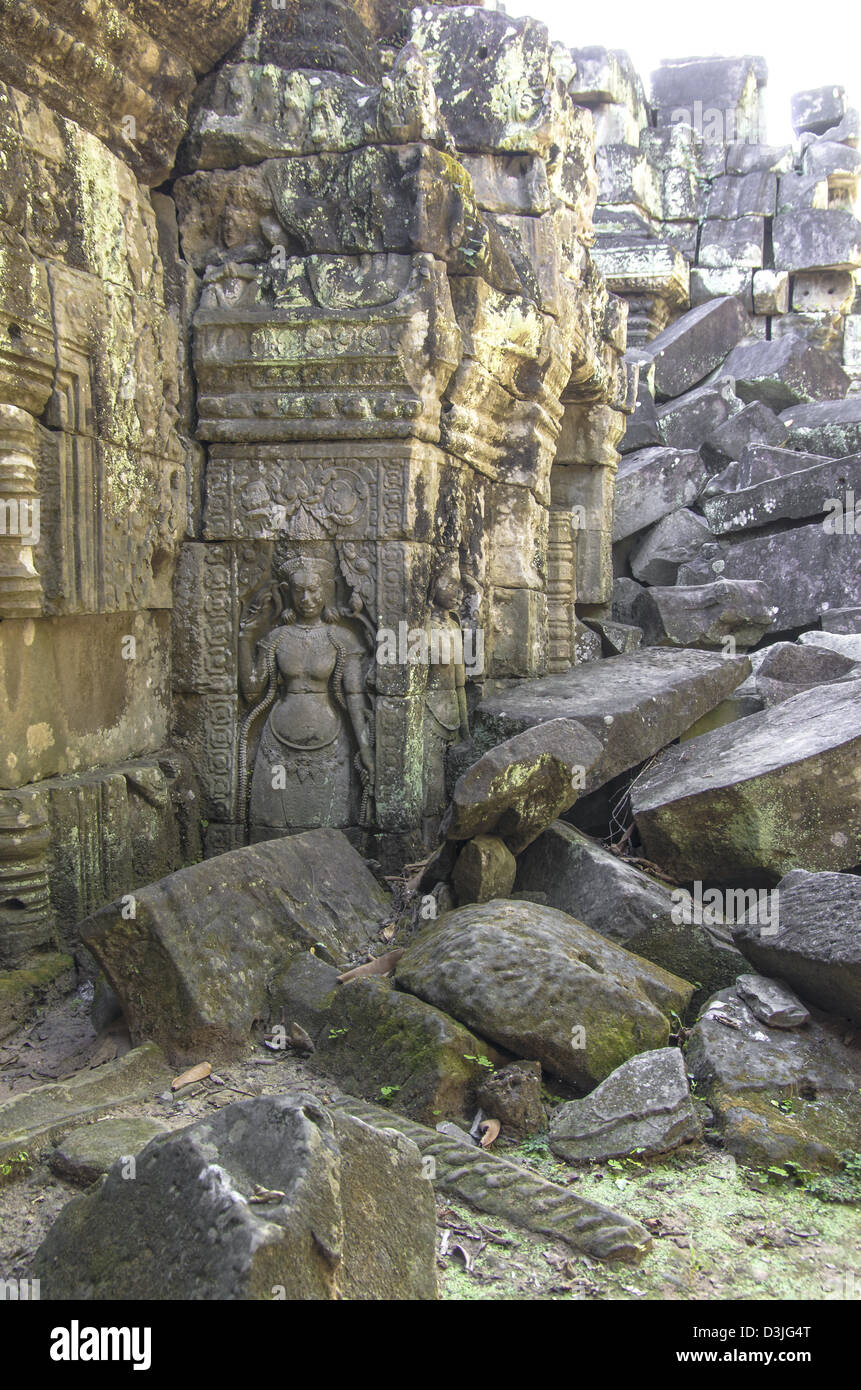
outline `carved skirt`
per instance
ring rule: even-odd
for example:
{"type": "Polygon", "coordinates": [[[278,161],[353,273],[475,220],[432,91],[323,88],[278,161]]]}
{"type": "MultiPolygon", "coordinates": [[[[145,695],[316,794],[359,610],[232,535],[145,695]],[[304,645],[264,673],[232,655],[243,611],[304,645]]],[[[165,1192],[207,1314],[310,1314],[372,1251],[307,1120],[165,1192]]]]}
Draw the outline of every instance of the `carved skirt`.
{"type": "Polygon", "coordinates": [[[341,827],[357,823],[358,809],[353,773],[353,752],[348,734],[342,720],[336,739],[322,749],[297,749],[282,742],[273,730],[271,713],[264,726],[256,754],[251,788],[250,809],[250,826],[292,830],[316,828],[323,826],[341,827]]]}

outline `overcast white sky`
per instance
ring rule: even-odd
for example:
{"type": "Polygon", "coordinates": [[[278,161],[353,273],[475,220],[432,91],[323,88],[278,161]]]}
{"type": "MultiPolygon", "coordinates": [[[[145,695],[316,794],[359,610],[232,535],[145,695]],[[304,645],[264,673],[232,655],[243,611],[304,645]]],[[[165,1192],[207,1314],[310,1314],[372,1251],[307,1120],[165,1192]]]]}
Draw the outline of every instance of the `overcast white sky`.
{"type": "Polygon", "coordinates": [[[781,3],[767,3],[763,0],[722,0],[697,4],[689,0],[600,0],[587,6],[567,0],[505,0],[505,10],[513,16],[530,15],[546,24],[552,37],[571,47],[601,46],[628,51],[649,92],[649,75],[662,59],[687,56],[759,54],[766,58],[769,74],[766,114],[768,141],[781,144],[793,139],[788,110],[791,94],[804,88],[834,84],[845,86],[851,106],[861,105],[861,5],[858,0],[819,0],[815,3],[786,0],[781,3]]]}

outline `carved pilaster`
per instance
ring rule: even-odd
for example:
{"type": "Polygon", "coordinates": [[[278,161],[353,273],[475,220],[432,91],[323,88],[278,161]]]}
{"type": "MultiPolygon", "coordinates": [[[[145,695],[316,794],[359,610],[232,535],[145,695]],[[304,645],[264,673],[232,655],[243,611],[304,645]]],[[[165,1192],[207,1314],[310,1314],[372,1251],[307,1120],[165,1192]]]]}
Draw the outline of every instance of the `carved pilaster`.
{"type": "Polygon", "coordinates": [[[2,404],[0,408],[0,618],[19,617],[40,613],[42,609],[42,583],[34,564],[34,547],[39,541],[41,521],[41,500],[37,492],[36,445],[35,422],[27,412],[12,405],[2,404]]]}

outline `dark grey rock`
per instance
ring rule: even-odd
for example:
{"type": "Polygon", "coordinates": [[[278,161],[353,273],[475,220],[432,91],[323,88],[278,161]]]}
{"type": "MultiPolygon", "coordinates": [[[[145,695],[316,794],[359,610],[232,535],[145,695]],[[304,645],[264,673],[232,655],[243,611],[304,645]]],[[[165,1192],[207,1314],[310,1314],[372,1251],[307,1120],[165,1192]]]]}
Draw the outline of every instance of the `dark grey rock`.
{"type": "MultiPolygon", "coordinates": [[[[671,585],[675,583],[679,566],[696,555],[704,543],[713,538],[707,523],[697,513],[683,508],[669,514],[644,534],[630,553],[629,561],[632,572],[643,583],[655,585],[671,585]]],[[[631,612],[632,618],[637,595],[633,594],[631,612]]]]}
{"type": "Polygon", "coordinates": [[[733,987],[718,993],[706,1007],[690,1035],[685,1050],[687,1068],[714,1113],[727,1151],[746,1164],[765,1169],[790,1163],[801,1169],[839,1169],[841,1153],[854,1147],[861,1122],[861,1062],[858,1047],[847,1047],[843,1040],[846,1025],[813,1019],[802,1029],[769,1028],[759,1020],[733,987]]]}
{"type": "Polygon", "coordinates": [[[435,1203],[417,1147],[401,1134],[372,1127],[338,1110],[329,1113],[308,1096],[278,1096],[239,1102],[184,1130],[155,1139],[137,1157],[133,1182],[116,1165],[98,1189],[66,1205],[36,1255],[32,1272],[40,1279],[43,1299],[216,1300],[435,1298],[435,1203]]]}
{"type": "Polygon", "coordinates": [[[736,460],[710,479],[703,491],[703,499],[735,493],[754,487],[770,479],[777,479],[800,470],[814,467],[828,461],[827,456],[806,453],[765,444],[752,444],[744,446],[736,460]]]}
{"type": "Polygon", "coordinates": [[[698,450],[707,437],[742,409],[742,403],[735,394],[731,380],[723,379],[711,385],[699,387],[659,406],[657,413],[660,433],[665,446],[683,450],[698,450]]]}
{"type": "Polygon", "coordinates": [[[750,665],[746,657],[731,658],[700,651],[650,649],[572,669],[565,673],[522,682],[510,690],[483,698],[474,715],[476,739],[500,741],[547,719],[570,718],[585,726],[604,746],[603,757],[587,772],[584,791],[591,791],[649,757],[691,727],[699,718],[715,707],[749,674],[750,665]]]}
{"type": "Polygon", "coordinates": [[[801,1027],[810,1021],[810,1012],[787,986],[761,975],[744,973],[738,976],[735,981],[736,993],[758,1019],[771,1028],[791,1029],[801,1027]]]}
{"type": "Polygon", "coordinates": [[[820,140],[808,146],[805,151],[802,163],[804,173],[809,176],[834,180],[835,176],[841,176],[851,184],[856,183],[861,173],[861,153],[843,144],[826,140],[820,140]]]}
{"type": "Polygon", "coordinates": [[[843,118],[847,110],[845,88],[838,86],[826,86],[817,88],[806,89],[793,95],[791,99],[791,116],[793,128],[797,135],[807,132],[821,134],[838,124],[843,118]]]}
{"type": "Polygon", "coordinates": [[[792,272],[812,270],[837,269],[853,270],[861,265],[861,223],[850,212],[831,208],[824,210],[799,208],[792,211],[779,213],[773,221],[774,267],[792,272]]]}
{"type": "Polygon", "coordinates": [[[604,936],[677,975],[698,983],[692,1004],[697,1007],[717,989],[727,986],[745,966],[743,957],[730,945],[729,931],[718,923],[713,926],[682,919],[676,908],[676,897],[667,885],[632,866],[571,825],[561,821],[555,823],[518,858],[517,891],[544,892],[548,905],[570,914],[604,936]]]}
{"type": "Polygon", "coordinates": [[[814,347],[795,335],[789,334],[777,340],[742,344],[733,349],[725,361],[723,371],[735,379],[736,394],[744,401],[761,400],[778,413],[795,403],[843,398],[849,385],[849,378],[832,355],[814,347]]]}
{"type": "Polygon", "coordinates": [[[815,624],[824,608],[850,606],[861,602],[861,535],[828,534],[821,521],[770,534],[758,532],[748,535],[738,533],[718,538],[713,544],[704,546],[696,558],[680,567],[677,583],[685,585],[705,584],[719,578],[765,582],[778,609],[773,630],[780,632],[815,624]]]}
{"type": "Polygon", "coordinates": [[[793,151],[791,145],[776,146],[740,141],[728,147],[726,154],[726,174],[744,175],[754,172],[772,172],[781,173],[792,168],[793,151]]]}
{"type": "Polygon", "coordinates": [[[759,701],[759,708],[768,708],[813,687],[855,677],[861,670],[861,666],[850,657],[823,648],[786,642],[778,642],[750,655],[753,673],[734,691],[734,697],[741,700],[754,695],[759,701]]]}
{"type": "Polygon", "coordinates": [[[748,488],[726,494],[715,493],[704,498],[702,503],[709,525],[715,533],[749,530],[783,519],[803,519],[825,514],[836,499],[844,506],[851,505],[846,493],[861,497],[861,457],[835,460],[826,459],[809,467],[803,466],[807,456],[786,451],[773,451],[786,455],[786,465],[796,464],[796,469],[765,480],[748,488]]]}
{"type": "Polygon", "coordinates": [[[727,649],[727,639],[741,649],[754,646],[771,627],[778,610],[771,602],[769,587],[760,581],[722,580],[691,586],[654,586],[643,592],[634,607],[634,619],[642,628],[646,645],[652,645],[709,649],[727,649]]]}
{"type": "Polygon", "coordinates": [[[796,868],[779,882],[779,923],[776,932],[765,934],[758,924],[745,922],[734,928],[733,935],[739,949],[761,972],[779,977],[798,991],[802,998],[831,1013],[850,1018],[861,1024],[861,878],[851,874],[826,872],[815,873],[796,868]]]}
{"type": "Polygon", "coordinates": [[[613,540],[617,541],[637,533],[669,513],[694,502],[704,487],[709,476],[707,467],[697,450],[680,450],[663,447],[645,449],[624,456],[619,466],[616,482],[613,540]]]}
{"type": "Polygon", "coordinates": [[[856,816],[861,784],[861,682],[853,680],[835,685],[818,686],[770,708],[664,751],[638,779],[631,790],[632,808],[648,858],[682,881],[722,882],[752,885],[777,880],[800,862],[812,870],[848,869],[861,862],[861,824],[856,816]]]}
{"type": "Polygon", "coordinates": [[[642,590],[642,586],[634,580],[624,576],[618,576],[614,581],[613,589],[612,608],[614,620],[626,626],[633,626],[633,605],[638,595],[642,590]]]}
{"type": "Polygon", "coordinates": [[[655,362],[655,391],[659,398],[677,397],[699,383],[724,360],[727,354],[744,336],[748,330],[749,318],[742,305],[731,297],[710,301],[684,314],[649,343],[648,350],[655,362]]]}
{"type": "Polygon", "coordinates": [[[828,209],[828,192],[827,179],[794,172],[788,172],[780,176],[777,201],[777,214],[785,214],[811,210],[822,211],[828,209]]]}
{"type": "Polygon", "coordinates": [[[763,265],[765,217],[745,216],[733,221],[711,218],[704,222],[700,235],[698,255],[698,262],[701,266],[718,268],[743,266],[755,269],[763,265]]]}
{"type": "Polygon", "coordinates": [[[776,211],[777,175],[767,170],[757,170],[742,175],[729,173],[714,180],[709,197],[706,216],[710,219],[725,219],[734,220],[745,216],[772,217],[776,211]]]}
{"type": "Polygon", "coordinates": [[[854,396],[843,400],[821,402],[791,407],[783,412],[780,417],[789,432],[788,447],[834,457],[841,457],[861,453],[861,396],[854,396]]]}
{"type": "Polygon", "coordinates": [[[662,439],[658,424],[657,413],[653,394],[642,372],[639,381],[635,407],[631,415],[627,418],[624,436],[618,447],[621,453],[626,454],[649,447],[662,445],[662,439]]]}
{"type": "Polygon", "coordinates": [[[525,1138],[544,1129],[546,1125],[546,1115],[541,1095],[542,1087],[541,1068],[539,1062],[519,1061],[507,1065],[489,1074],[479,1087],[476,1098],[478,1104],[487,1115],[498,1120],[506,1137],[525,1138]]]}
{"type": "Polygon", "coordinates": [[[596,1161],[633,1154],[650,1155],[664,1153],[701,1137],[702,1127],[692,1101],[682,1053],[678,1048],[664,1048],[642,1053],[621,1065],[586,1098],[569,1102],[558,1107],[551,1117],[548,1141],[553,1152],[570,1162],[596,1161]]]}
{"type": "Polygon", "coordinates": [[[458,779],[440,829],[440,838],[460,840],[489,835],[498,836],[515,856],[576,800],[588,774],[603,755],[603,745],[584,725],[564,719],[555,719],[532,726],[490,749],[458,779]]]}
{"type": "Polygon", "coordinates": [[[778,447],[785,443],[788,432],[786,426],[770,408],[761,401],[756,400],[747,404],[706,435],[701,445],[705,456],[719,464],[739,460],[744,447],[756,444],[762,444],[778,447]]]}
{"type": "Polygon", "coordinates": [[[53,1173],[76,1185],[88,1186],[95,1182],[111,1168],[117,1160],[135,1155],[157,1136],[165,1132],[165,1125],[145,1117],[110,1117],[73,1129],[66,1134],[49,1157],[49,1165],[53,1173]]]}

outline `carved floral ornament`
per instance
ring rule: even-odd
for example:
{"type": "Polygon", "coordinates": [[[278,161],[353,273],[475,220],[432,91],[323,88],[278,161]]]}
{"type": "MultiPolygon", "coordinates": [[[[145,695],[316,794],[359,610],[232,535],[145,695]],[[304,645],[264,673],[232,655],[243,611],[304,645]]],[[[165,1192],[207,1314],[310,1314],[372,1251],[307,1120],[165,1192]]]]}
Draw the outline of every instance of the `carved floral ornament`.
{"type": "Polygon", "coordinates": [[[260,475],[250,479],[239,493],[239,507],[249,522],[263,525],[267,531],[277,531],[294,540],[317,540],[328,539],[361,523],[368,514],[369,488],[354,470],[338,466],[329,466],[319,471],[299,473],[292,471],[270,481],[260,475]]]}

